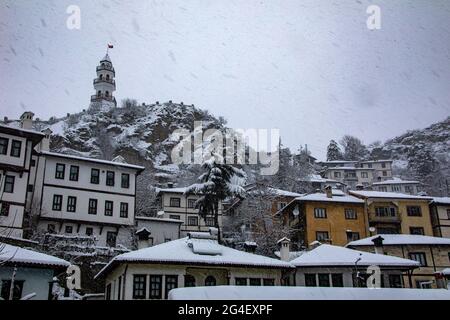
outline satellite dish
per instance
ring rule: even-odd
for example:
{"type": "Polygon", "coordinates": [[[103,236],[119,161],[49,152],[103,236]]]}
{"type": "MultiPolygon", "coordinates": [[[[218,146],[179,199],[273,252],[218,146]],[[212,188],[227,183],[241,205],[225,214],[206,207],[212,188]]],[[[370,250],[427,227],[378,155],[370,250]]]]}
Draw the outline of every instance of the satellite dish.
{"type": "Polygon", "coordinates": [[[297,217],[299,214],[299,210],[298,206],[296,206],[293,211],[293,215],[297,217]]]}
{"type": "Polygon", "coordinates": [[[375,232],[376,230],[376,228],[374,227],[370,227],[369,230],[371,232],[375,232]]]}

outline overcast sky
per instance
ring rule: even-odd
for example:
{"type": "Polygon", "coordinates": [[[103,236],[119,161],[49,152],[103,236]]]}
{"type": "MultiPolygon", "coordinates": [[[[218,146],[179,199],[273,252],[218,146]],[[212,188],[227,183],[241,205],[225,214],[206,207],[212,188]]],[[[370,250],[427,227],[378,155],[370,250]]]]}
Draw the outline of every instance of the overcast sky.
{"type": "Polygon", "coordinates": [[[0,115],[16,119],[24,110],[31,110],[39,117],[59,116],[80,111],[88,106],[96,66],[105,53],[107,42],[115,45],[109,54],[116,70],[117,100],[129,97],[148,103],[171,100],[195,105],[225,117],[232,128],[280,128],[283,143],[295,150],[306,143],[313,154],[323,159],[328,142],[345,134],[357,135],[366,143],[389,138],[408,130],[427,126],[450,116],[450,1],[408,0],[383,1],[351,0],[208,0],[120,1],[60,0],[50,1],[0,0],[0,115]],[[371,3],[381,7],[381,30],[368,30],[366,9],[371,3]],[[73,4],[81,8],[81,30],[70,30],[66,27],[67,7],[73,4]]]}

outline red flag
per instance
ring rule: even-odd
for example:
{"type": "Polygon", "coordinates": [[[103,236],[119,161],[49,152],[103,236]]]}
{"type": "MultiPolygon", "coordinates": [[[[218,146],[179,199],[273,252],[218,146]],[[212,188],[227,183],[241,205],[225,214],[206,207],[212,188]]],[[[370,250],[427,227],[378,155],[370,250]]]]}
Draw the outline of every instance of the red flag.
{"type": "Polygon", "coordinates": [[[113,45],[112,44],[108,44],[108,48],[113,48],[113,45]]]}

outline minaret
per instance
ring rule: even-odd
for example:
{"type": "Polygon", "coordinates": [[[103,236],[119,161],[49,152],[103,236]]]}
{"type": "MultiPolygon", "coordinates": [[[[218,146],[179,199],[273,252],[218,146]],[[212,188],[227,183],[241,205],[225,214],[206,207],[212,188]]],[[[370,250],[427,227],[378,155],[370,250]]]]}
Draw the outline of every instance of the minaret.
{"type": "Polygon", "coordinates": [[[108,52],[107,52],[104,58],[100,62],[100,63],[96,68],[97,76],[98,77],[94,79],[93,83],[96,94],[91,97],[91,103],[102,102],[112,102],[116,106],[116,100],[113,94],[116,88],[115,80],[114,79],[115,75],[115,71],[110,58],[108,52]]]}

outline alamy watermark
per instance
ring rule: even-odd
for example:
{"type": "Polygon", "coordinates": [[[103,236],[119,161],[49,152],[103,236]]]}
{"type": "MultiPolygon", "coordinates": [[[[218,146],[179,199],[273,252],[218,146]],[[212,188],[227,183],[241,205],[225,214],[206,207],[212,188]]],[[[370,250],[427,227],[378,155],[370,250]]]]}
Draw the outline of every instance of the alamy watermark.
{"type": "Polygon", "coordinates": [[[174,164],[201,164],[214,156],[217,163],[226,164],[240,164],[261,165],[260,175],[273,175],[277,173],[279,169],[279,148],[278,150],[280,136],[279,129],[229,129],[223,130],[211,129],[203,130],[202,121],[195,121],[193,133],[186,129],[178,129],[173,132],[170,139],[179,143],[171,151],[171,159],[174,164]]]}

